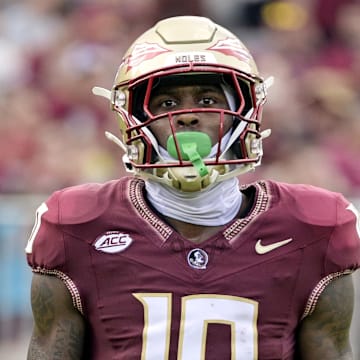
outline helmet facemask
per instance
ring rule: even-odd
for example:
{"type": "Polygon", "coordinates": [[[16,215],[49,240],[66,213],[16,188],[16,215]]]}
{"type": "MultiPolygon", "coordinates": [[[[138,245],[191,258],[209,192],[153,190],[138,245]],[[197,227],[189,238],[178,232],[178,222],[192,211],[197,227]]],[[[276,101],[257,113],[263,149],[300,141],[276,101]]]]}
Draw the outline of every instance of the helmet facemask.
{"type": "MultiPolygon", "coordinates": [[[[249,170],[260,164],[262,154],[260,126],[261,108],[265,98],[260,98],[255,94],[259,93],[258,87],[265,86],[261,82],[245,75],[236,74],[233,70],[211,68],[206,72],[200,72],[196,70],[176,73],[173,69],[160,77],[154,74],[128,87],[129,95],[129,112],[125,112],[120,103],[113,102],[113,108],[120,116],[125,125],[125,133],[128,160],[134,172],[145,178],[151,178],[175,187],[183,191],[198,191],[217,181],[223,180],[249,170]],[[234,101],[231,109],[203,108],[175,110],[157,115],[152,113],[149,108],[149,103],[152,95],[159,85],[163,86],[167,84],[178,86],[189,84],[211,84],[221,87],[226,94],[226,98],[232,97],[234,101]],[[193,134],[192,142],[201,150],[197,157],[195,148],[194,159],[185,154],[182,148],[189,146],[190,136],[181,132],[177,135],[174,117],[189,113],[215,113],[219,115],[217,143],[211,154],[206,154],[201,148],[205,138],[198,134],[193,134]],[[168,152],[161,148],[151,130],[151,124],[160,121],[171,129],[172,157],[166,156],[168,152]],[[233,123],[230,134],[224,133],[224,119],[226,115],[232,117],[233,123]],[[228,140],[225,144],[225,134],[228,140]],[[208,171],[198,170],[204,168],[208,171]]],[[[114,88],[113,99],[121,99],[125,96],[119,96],[120,89],[114,88]]]]}

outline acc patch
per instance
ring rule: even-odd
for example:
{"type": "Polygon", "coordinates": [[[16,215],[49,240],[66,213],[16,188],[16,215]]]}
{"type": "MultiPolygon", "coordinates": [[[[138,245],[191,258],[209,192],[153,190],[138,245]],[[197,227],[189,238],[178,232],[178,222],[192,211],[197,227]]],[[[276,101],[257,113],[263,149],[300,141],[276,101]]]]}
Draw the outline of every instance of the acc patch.
{"type": "Polygon", "coordinates": [[[109,231],[104,234],[98,237],[95,241],[93,245],[97,251],[101,251],[107,253],[116,253],[121,252],[128,248],[132,244],[133,240],[129,235],[118,231],[109,231]]]}
{"type": "Polygon", "coordinates": [[[198,248],[191,250],[188,254],[187,259],[190,266],[196,269],[206,269],[206,268],[208,261],[208,255],[204,250],[198,248]]]}

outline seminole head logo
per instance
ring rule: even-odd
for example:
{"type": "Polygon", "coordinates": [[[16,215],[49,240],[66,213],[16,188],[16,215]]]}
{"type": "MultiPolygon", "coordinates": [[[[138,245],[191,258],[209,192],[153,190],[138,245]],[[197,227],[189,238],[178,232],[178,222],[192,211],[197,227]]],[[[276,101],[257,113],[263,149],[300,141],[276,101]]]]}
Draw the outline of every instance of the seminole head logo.
{"type": "Polygon", "coordinates": [[[187,259],[190,266],[196,269],[206,269],[208,262],[208,255],[204,250],[197,248],[192,250],[188,253],[187,259]]]}

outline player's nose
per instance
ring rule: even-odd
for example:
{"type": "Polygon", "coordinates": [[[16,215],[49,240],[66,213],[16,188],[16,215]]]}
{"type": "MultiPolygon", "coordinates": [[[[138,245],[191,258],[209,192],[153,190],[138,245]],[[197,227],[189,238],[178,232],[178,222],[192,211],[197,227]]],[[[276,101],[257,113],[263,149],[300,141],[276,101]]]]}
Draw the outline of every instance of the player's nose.
{"type": "Polygon", "coordinates": [[[176,116],[175,122],[177,127],[180,128],[196,128],[199,124],[200,122],[199,115],[195,113],[184,113],[176,116]]]}

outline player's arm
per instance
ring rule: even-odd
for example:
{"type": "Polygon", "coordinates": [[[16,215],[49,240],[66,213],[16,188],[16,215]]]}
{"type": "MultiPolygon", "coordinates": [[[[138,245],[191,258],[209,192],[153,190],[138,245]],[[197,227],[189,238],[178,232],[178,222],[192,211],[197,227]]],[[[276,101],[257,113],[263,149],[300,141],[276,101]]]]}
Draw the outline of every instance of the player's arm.
{"type": "Polygon", "coordinates": [[[354,305],[354,289],[351,275],[346,275],[331,282],[323,292],[320,297],[313,313],[304,320],[300,328],[298,340],[300,359],[305,360],[323,359],[330,360],[353,360],[352,353],[350,344],[349,335],[350,328],[354,305]]]}
{"type": "Polygon", "coordinates": [[[61,359],[72,360],[77,360],[81,359],[83,350],[84,328],[84,321],[79,311],[74,308],[70,294],[63,282],[54,276],[34,274],[33,276],[31,290],[31,300],[34,322],[34,327],[28,351],[27,360],[61,359]]]}

